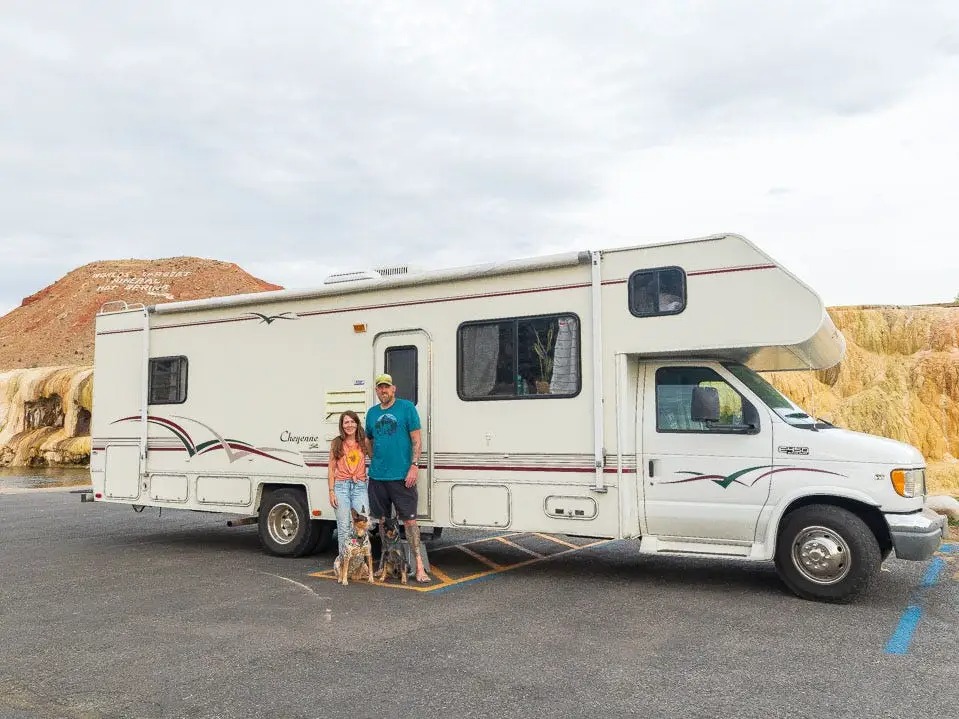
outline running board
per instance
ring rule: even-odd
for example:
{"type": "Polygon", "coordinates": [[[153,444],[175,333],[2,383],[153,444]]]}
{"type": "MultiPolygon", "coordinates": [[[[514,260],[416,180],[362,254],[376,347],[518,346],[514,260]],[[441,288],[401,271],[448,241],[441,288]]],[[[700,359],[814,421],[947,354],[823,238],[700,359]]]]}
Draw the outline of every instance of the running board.
{"type": "Polygon", "coordinates": [[[640,545],[640,554],[649,554],[691,555],[712,556],[746,557],[750,555],[752,545],[733,543],[727,541],[715,540],[672,538],[665,538],[646,535],[642,537],[640,545]]]}

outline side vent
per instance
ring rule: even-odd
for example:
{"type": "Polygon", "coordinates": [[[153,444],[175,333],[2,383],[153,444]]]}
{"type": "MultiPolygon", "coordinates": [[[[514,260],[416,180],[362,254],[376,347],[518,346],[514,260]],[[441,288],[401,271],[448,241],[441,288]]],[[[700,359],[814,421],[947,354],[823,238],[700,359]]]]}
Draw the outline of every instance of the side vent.
{"type": "Polygon", "coordinates": [[[392,277],[396,277],[410,274],[414,274],[420,271],[419,269],[408,265],[399,265],[390,267],[376,268],[375,271],[381,276],[387,278],[392,277]]]}

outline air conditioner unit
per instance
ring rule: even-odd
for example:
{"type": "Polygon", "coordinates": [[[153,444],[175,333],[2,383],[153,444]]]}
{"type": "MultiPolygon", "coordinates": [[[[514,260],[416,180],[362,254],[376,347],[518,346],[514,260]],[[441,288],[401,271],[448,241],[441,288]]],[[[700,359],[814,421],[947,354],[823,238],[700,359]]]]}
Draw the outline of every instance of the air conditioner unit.
{"type": "Polygon", "coordinates": [[[359,271],[355,271],[329,274],[324,280],[324,284],[332,284],[366,280],[381,279],[381,274],[374,270],[363,270],[359,271]]]}

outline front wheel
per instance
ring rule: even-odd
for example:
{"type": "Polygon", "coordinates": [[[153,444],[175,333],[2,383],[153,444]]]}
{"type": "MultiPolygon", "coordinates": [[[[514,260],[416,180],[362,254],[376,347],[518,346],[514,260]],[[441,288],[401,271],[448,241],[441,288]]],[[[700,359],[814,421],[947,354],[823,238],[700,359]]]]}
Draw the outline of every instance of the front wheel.
{"type": "Polygon", "coordinates": [[[258,532],[261,543],[267,552],[276,556],[289,557],[299,557],[308,554],[317,546],[319,529],[318,524],[310,519],[305,494],[301,489],[285,488],[272,491],[262,501],[259,513],[258,532]]]}
{"type": "Polygon", "coordinates": [[[775,558],[777,570],[784,583],[801,598],[831,602],[848,602],[864,592],[877,574],[881,563],[881,552],[876,538],[862,519],[848,510],[830,505],[809,505],[792,512],[784,518],[779,534],[775,558]]]}

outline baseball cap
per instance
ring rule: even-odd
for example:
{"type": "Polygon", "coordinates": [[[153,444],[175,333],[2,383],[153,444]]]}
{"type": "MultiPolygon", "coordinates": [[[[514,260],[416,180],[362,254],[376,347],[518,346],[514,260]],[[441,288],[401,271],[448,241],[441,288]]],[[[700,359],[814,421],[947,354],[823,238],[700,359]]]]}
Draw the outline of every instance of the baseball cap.
{"type": "Polygon", "coordinates": [[[382,384],[393,385],[393,381],[390,374],[383,373],[376,376],[374,384],[378,386],[382,384]]]}

